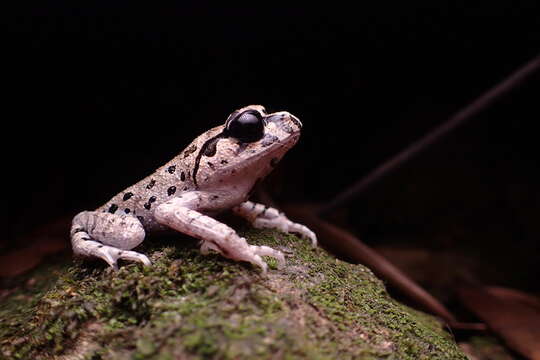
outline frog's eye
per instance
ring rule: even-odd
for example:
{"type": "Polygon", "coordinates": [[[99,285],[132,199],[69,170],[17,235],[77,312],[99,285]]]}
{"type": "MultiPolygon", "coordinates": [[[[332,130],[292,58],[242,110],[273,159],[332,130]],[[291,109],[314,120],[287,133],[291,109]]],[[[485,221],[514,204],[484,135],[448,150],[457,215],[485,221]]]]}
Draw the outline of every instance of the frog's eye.
{"type": "Polygon", "coordinates": [[[260,113],[254,110],[248,110],[241,113],[232,115],[227,122],[225,130],[226,135],[236,138],[242,142],[254,142],[262,138],[264,134],[264,121],[260,113]]]}

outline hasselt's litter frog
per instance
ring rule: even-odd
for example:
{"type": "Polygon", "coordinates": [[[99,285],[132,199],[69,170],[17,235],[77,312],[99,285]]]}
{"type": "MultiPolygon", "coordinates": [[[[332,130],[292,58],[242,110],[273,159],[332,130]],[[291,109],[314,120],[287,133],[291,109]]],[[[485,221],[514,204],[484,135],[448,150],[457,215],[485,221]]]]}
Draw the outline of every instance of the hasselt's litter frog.
{"type": "Polygon", "coordinates": [[[118,259],[138,261],[146,265],[152,265],[147,256],[131,250],[142,242],[148,233],[171,229],[187,234],[201,240],[201,252],[206,255],[211,249],[230,259],[248,262],[260,266],[265,273],[268,266],[260,256],[274,257],[281,265],[285,261],[281,252],[270,247],[250,245],[230,227],[216,220],[212,216],[222,211],[230,209],[236,214],[246,219],[256,228],[276,228],[283,232],[296,233],[316,244],[316,235],[305,226],[292,222],[282,213],[275,209],[248,200],[249,193],[256,183],[265,177],[299,138],[302,125],[299,119],[286,111],[267,114],[263,106],[251,105],[233,112],[224,124],[209,130],[198,137],[182,152],[149,176],[118,194],[105,204],[94,211],[82,211],[73,218],[71,230],[71,242],[75,255],[101,258],[116,270],[118,259]]]}

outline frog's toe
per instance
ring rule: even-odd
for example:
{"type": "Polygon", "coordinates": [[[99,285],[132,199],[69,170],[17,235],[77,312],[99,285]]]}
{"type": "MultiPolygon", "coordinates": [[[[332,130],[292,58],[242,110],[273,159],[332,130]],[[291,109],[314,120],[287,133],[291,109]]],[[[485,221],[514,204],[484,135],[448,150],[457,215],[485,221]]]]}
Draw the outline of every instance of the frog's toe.
{"type": "Polygon", "coordinates": [[[273,258],[277,260],[280,267],[284,266],[285,264],[285,258],[282,252],[279,251],[267,246],[256,246],[252,245],[251,247],[254,253],[255,254],[259,256],[268,256],[273,258]]]}
{"type": "Polygon", "coordinates": [[[300,235],[301,238],[305,239],[309,239],[311,242],[313,247],[317,247],[317,238],[314,232],[304,225],[298,223],[290,222],[287,227],[287,232],[290,233],[294,233],[300,235]]]}
{"type": "Polygon", "coordinates": [[[210,252],[210,250],[220,253],[222,253],[221,249],[212,242],[210,241],[206,241],[202,240],[200,243],[200,251],[202,255],[208,255],[210,252]]]}
{"type": "Polygon", "coordinates": [[[248,246],[235,249],[231,249],[228,251],[210,241],[203,241],[200,250],[203,255],[207,255],[211,250],[215,251],[228,258],[238,261],[245,261],[253,264],[260,267],[265,274],[267,270],[267,265],[261,257],[261,256],[267,255],[271,256],[268,252],[259,254],[256,248],[260,248],[257,246],[248,246]]]}
{"type": "Polygon", "coordinates": [[[116,271],[118,270],[117,259],[112,256],[111,255],[108,251],[106,251],[104,247],[100,247],[95,255],[99,257],[105,261],[112,269],[116,271]]]}
{"type": "Polygon", "coordinates": [[[151,262],[148,258],[148,257],[140,253],[138,253],[134,251],[122,251],[119,255],[118,259],[121,259],[140,262],[144,265],[147,266],[151,266],[151,262]]]}
{"type": "Polygon", "coordinates": [[[300,224],[295,224],[300,227],[299,231],[296,232],[304,239],[309,239],[311,242],[313,247],[316,247],[318,242],[317,237],[315,233],[305,226],[300,224]]]}
{"type": "Polygon", "coordinates": [[[133,261],[137,261],[142,263],[147,266],[151,266],[151,261],[145,255],[138,253],[134,251],[124,250],[119,249],[109,246],[104,246],[98,249],[98,254],[96,254],[108,263],[114,270],[118,270],[117,262],[119,259],[133,261]]]}
{"type": "Polygon", "coordinates": [[[293,233],[298,234],[305,239],[309,239],[314,247],[318,246],[317,245],[317,238],[314,232],[304,225],[297,223],[291,221],[284,216],[279,216],[272,218],[257,218],[253,223],[254,227],[259,228],[274,228],[286,233],[293,233]]]}
{"type": "Polygon", "coordinates": [[[259,266],[262,270],[263,274],[266,274],[267,272],[268,265],[264,261],[259,255],[253,255],[250,259],[246,260],[253,264],[259,266]]]}

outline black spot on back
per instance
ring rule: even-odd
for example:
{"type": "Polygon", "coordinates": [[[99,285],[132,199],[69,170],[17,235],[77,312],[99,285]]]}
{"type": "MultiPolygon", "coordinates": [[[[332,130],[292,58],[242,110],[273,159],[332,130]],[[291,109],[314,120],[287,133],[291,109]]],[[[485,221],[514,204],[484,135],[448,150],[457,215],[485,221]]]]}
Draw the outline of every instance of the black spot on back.
{"type": "Polygon", "coordinates": [[[206,146],[205,150],[204,151],[204,156],[208,157],[212,157],[216,154],[217,150],[217,143],[221,137],[217,137],[212,139],[205,144],[206,146]]]}

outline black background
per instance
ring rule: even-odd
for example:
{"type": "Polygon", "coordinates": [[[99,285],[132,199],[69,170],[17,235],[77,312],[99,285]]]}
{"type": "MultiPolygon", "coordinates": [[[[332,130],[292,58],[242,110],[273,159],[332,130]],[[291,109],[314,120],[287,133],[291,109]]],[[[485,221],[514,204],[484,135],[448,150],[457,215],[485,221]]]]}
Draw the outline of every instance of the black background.
{"type": "MultiPolygon", "coordinates": [[[[248,104],[262,104],[271,110],[288,110],[303,120],[305,130],[299,144],[289,153],[277,171],[273,195],[280,201],[326,201],[484,92],[540,52],[540,11],[536,1],[478,3],[467,1],[361,2],[356,8],[327,3],[309,6],[291,3],[251,6],[181,2],[131,3],[96,1],[89,7],[56,1],[37,4],[21,3],[3,14],[2,65],[4,93],[3,135],[4,211],[2,218],[2,247],[23,246],[16,239],[40,224],[98,206],[178,153],[198,134],[223,122],[231,111],[248,104]]],[[[349,218],[357,233],[370,242],[384,241],[392,234],[424,234],[414,238],[436,248],[451,246],[439,234],[452,237],[452,246],[462,243],[480,243],[489,259],[491,246],[500,245],[508,257],[521,259],[518,272],[538,275],[538,266],[539,168],[536,154],[539,82],[538,75],[380,184],[353,204],[349,218]]]]}

